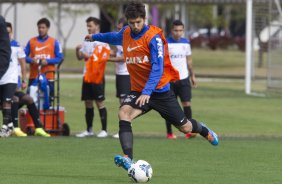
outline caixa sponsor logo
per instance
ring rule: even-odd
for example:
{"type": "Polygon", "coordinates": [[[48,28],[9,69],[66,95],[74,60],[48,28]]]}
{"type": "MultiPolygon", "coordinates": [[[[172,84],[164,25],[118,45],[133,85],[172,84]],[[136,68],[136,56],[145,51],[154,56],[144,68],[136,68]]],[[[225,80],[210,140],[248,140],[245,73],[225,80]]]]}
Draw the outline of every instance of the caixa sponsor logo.
{"type": "Polygon", "coordinates": [[[37,54],[36,53],[35,58],[40,59],[50,59],[51,58],[50,54],[37,54]]]}
{"type": "Polygon", "coordinates": [[[128,64],[133,64],[148,63],[149,61],[149,57],[147,56],[137,56],[133,57],[126,57],[125,61],[127,65],[128,64]]]}

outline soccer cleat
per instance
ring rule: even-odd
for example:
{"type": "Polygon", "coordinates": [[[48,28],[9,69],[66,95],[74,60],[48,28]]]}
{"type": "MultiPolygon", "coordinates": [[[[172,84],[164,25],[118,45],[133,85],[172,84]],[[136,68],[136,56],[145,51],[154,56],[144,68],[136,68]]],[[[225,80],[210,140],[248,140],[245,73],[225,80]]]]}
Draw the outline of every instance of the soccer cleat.
{"type": "Polygon", "coordinates": [[[217,146],[219,143],[218,135],[210,129],[203,123],[200,123],[202,126],[207,128],[208,130],[209,131],[207,136],[206,137],[206,138],[212,145],[217,146]]]}
{"type": "Polygon", "coordinates": [[[36,128],[35,130],[35,134],[33,135],[45,137],[50,137],[51,135],[46,132],[45,132],[43,128],[36,128]]]}
{"type": "Polygon", "coordinates": [[[118,139],[119,137],[119,133],[117,133],[112,136],[112,137],[118,139]]]}
{"type": "Polygon", "coordinates": [[[121,167],[127,171],[128,171],[128,170],[130,167],[132,163],[133,165],[133,161],[127,156],[116,155],[114,158],[114,160],[115,164],[119,167],[121,167]]]}
{"type": "Polygon", "coordinates": [[[108,136],[108,133],[104,130],[101,131],[101,132],[97,134],[97,137],[100,138],[104,138],[108,136]]]}
{"type": "Polygon", "coordinates": [[[19,127],[15,127],[17,128],[14,128],[13,133],[15,136],[20,137],[25,137],[28,135],[22,131],[19,127]]]}
{"type": "Polygon", "coordinates": [[[195,133],[187,133],[186,135],[185,133],[185,138],[190,139],[191,138],[195,138],[197,134],[195,133]]]}
{"type": "Polygon", "coordinates": [[[176,135],[172,133],[168,133],[167,135],[167,139],[177,139],[177,136],[176,135]]]}
{"type": "Polygon", "coordinates": [[[76,134],[77,135],[75,136],[80,138],[93,136],[94,134],[92,131],[90,132],[86,130],[80,133],[76,134]]]}

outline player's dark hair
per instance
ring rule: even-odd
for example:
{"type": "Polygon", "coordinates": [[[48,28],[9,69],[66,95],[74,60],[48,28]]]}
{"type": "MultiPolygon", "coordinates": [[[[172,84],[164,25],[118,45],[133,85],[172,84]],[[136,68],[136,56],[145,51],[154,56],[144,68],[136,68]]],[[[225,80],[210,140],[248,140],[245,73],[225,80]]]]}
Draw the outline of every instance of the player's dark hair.
{"type": "Polygon", "coordinates": [[[11,29],[12,31],[12,24],[10,22],[6,22],[6,27],[11,29]]]}
{"type": "Polygon", "coordinates": [[[182,21],[178,20],[174,20],[172,26],[183,26],[184,28],[184,23],[183,25],[182,21]]]}
{"type": "Polygon", "coordinates": [[[142,2],[138,1],[131,1],[127,6],[125,12],[125,17],[128,19],[135,19],[139,17],[144,18],[146,17],[145,5],[142,2]]]}
{"type": "Polygon", "coordinates": [[[100,19],[99,19],[95,17],[89,17],[86,19],[86,23],[92,22],[96,25],[100,25],[101,23],[100,19]]]}
{"type": "Polygon", "coordinates": [[[47,28],[50,28],[50,21],[46,18],[40,18],[42,19],[38,20],[37,25],[38,26],[41,24],[45,24],[47,28]]]}

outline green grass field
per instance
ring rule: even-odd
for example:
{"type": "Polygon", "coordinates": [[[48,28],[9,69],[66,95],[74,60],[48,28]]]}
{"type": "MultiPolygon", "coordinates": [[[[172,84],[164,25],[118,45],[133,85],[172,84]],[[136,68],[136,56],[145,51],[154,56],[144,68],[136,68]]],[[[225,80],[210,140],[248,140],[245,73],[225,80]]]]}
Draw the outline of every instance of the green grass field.
{"type": "MultiPolygon", "coordinates": [[[[135,159],[143,159],[151,163],[154,173],[151,183],[158,184],[181,184],[185,183],[202,184],[208,183],[213,184],[282,184],[281,174],[282,166],[282,136],[281,131],[282,93],[265,92],[265,97],[250,96],[244,95],[244,82],[240,80],[200,80],[198,88],[193,90],[192,108],[194,118],[205,122],[221,136],[221,141],[219,147],[213,147],[205,140],[199,136],[193,139],[186,140],[181,133],[174,130],[179,138],[175,140],[165,140],[165,127],[164,120],[155,112],[151,112],[133,121],[135,159]]],[[[84,110],[84,104],[80,101],[81,79],[76,78],[70,79],[62,78],[61,83],[61,105],[67,109],[65,120],[70,125],[72,136],[68,137],[61,137],[43,138],[37,137],[19,138],[13,137],[5,139],[0,139],[0,184],[13,184],[17,183],[26,184],[102,184],[131,183],[125,171],[113,165],[113,155],[122,153],[118,140],[112,138],[100,139],[94,137],[83,139],[76,138],[72,135],[85,129],[84,110]]],[[[218,70],[222,74],[232,72],[232,66],[236,66],[242,75],[244,66],[242,53],[220,51],[213,53],[217,56],[211,60],[218,66],[213,66],[210,62],[209,57],[198,50],[194,51],[196,60],[203,62],[195,64],[200,73],[214,73],[218,70]],[[236,59],[225,61],[224,55],[235,56],[230,58],[238,58],[238,64],[236,59]]],[[[118,123],[117,114],[119,105],[115,93],[114,80],[107,78],[106,89],[106,104],[108,111],[108,129],[110,134],[116,133],[118,129],[118,123]]],[[[77,62],[73,58],[65,61],[64,67],[81,70],[83,63],[70,63],[77,62]]],[[[94,130],[97,134],[101,127],[97,109],[95,109],[94,130]]],[[[108,69],[112,72],[113,66],[109,65],[108,69]]]]}

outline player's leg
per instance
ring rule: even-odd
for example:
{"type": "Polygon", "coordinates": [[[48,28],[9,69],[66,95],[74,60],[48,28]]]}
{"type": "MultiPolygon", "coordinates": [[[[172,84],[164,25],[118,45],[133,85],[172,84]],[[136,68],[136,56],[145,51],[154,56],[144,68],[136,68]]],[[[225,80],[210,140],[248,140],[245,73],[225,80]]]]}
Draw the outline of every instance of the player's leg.
{"type": "MultiPolygon", "coordinates": [[[[167,120],[165,120],[167,133],[167,139],[175,139],[178,137],[173,133],[172,128],[172,123],[167,120]]],[[[174,94],[176,99],[177,99],[178,93],[178,81],[174,82],[171,82],[170,85],[171,90],[174,94]]]]}
{"type": "Polygon", "coordinates": [[[11,113],[11,108],[13,93],[14,95],[17,85],[17,84],[10,83],[8,84],[1,85],[1,94],[2,110],[3,124],[1,129],[0,130],[0,137],[6,137],[10,136],[13,130],[13,125],[11,113]]]}
{"type": "Polygon", "coordinates": [[[160,113],[163,118],[173,123],[174,126],[178,128],[181,132],[185,133],[185,134],[190,132],[194,133],[198,133],[208,140],[212,145],[217,145],[218,143],[218,138],[216,134],[201,123],[200,123],[193,119],[188,120],[183,112],[181,108],[171,91],[170,91],[166,93],[156,94],[151,95],[151,98],[149,103],[151,107],[160,113]]]}
{"type": "MultiPolygon", "coordinates": [[[[178,93],[181,100],[181,102],[185,116],[189,119],[192,119],[191,98],[192,100],[192,90],[189,78],[185,78],[187,79],[180,80],[179,83],[179,93],[178,93]]],[[[185,136],[187,138],[194,137],[197,135],[193,133],[187,133],[185,136]]]]}
{"type": "Polygon", "coordinates": [[[145,106],[139,107],[139,106],[135,104],[135,102],[140,95],[140,93],[135,92],[131,92],[124,101],[119,111],[119,137],[121,145],[123,152],[126,156],[123,157],[119,155],[115,157],[115,161],[116,165],[123,167],[125,170],[129,170],[128,169],[132,163],[133,155],[133,134],[131,124],[132,120],[143,113],[144,113],[150,110],[148,104],[143,105],[145,106]]]}
{"type": "Polygon", "coordinates": [[[19,127],[18,122],[18,117],[19,101],[19,97],[18,97],[15,95],[14,94],[11,108],[11,114],[14,128],[13,133],[15,136],[20,137],[25,137],[28,135],[22,131],[19,127]]]}
{"type": "Polygon", "coordinates": [[[108,136],[107,129],[107,110],[105,106],[104,101],[96,101],[98,100],[95,101],[98,109],[99,109],[99,113],[102,127],[100,132],[97,135],[97,137],[102,138],[104,138],[108,136]]]}
{"type": "MultiPolygon", "coordinates": [[[[130,92],[130,76],[128,75],[116,75],[116,97],[118,97],[120,102],[121,105],[125,99],[130,92]]],[[[119,133],[113,135],[114,138],[119,138],[119,133]]]]}
{"type": "Polygon", "coordinates": [[[104,80],[102,84],[95,84],[93,85],[94,89],[93,88],[94,93],[94,97],[96,104],[96,105],[99,110],[99,114],[102,127],[100,132],[97,135],[97,137],[102,138],[104,138],[108,136],[107,129],[107,110],[104,102],[105,98],[105,82],[104,80]]]}
{"type": "Polygon", "coordinates": [[[33,121],[35,128],[35,135],[38,136],[46,137],[50,137],[50,133],[49,135],[43,128],[43,125],[40,119],[39,112],[34,102],[32,97],[27,94],[26,94],[22,92],[16,92],[16,94],[19,98],[19,103],[21,108],[24,105],[26,105],[29,113],[33,121]]]}
{"type": "Polygon", "coordinates": [[[94,135],[93,130],[94,109],[93,104],[94,97],[93,96],[93,84],[89,83],[85,83],[83,80],[82,85],[82,87],[81,100],[84,101],[85,109],[85,116],[86,126],[86,130],[81,132],[81,133],[76,134],[76,137],[85,137],[92,136],[94,135]]]}
{"type": "Polygon", "coordinates": [[[215,146],[218,145],[219,141],[217,134],[210,129],[205,125],[202,123],[197,122],[195,119],[189,119],[191,120],[187,120],[185,124],[180,126],[178,126],[178,128],[181,132],[186,133],[192,132],[193,133],[198,133],[205,138],[213,145],[215,146]]]}

